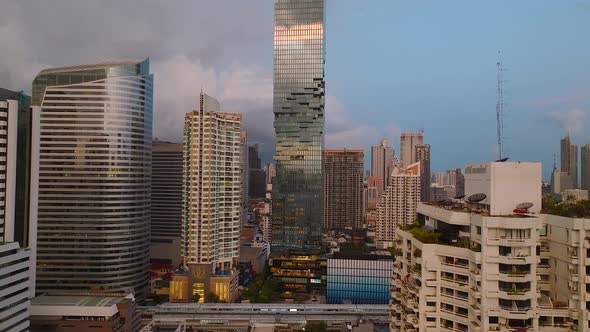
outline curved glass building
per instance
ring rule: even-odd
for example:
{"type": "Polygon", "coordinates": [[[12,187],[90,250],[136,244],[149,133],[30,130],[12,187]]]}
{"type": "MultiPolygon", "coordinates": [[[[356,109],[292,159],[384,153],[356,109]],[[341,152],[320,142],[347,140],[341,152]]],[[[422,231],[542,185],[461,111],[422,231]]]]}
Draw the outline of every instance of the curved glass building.
{"type": "Polygon", "coordinates": [[[275,156],[277,175],[274,179],[273,190],[272,253],[279,253],[285,249],[296,249],[317,248],[321,246],[322,224],[322,159],[324,119],[324,0],[275,0],[274,53],[274,95],[273,99],[274,123],[277,143],[275,156]]]}
{"type": "Polygon", "coordinates": [[[149,72],[149,59],[145,60],[114,62],[47,69],[40,72],[34,80],[32,104],[41,107],[37,273],[36,292],[135,291],[136,298],[145,298],[148,283],[150,221],[150,199],[153,76],[149,72]]]}

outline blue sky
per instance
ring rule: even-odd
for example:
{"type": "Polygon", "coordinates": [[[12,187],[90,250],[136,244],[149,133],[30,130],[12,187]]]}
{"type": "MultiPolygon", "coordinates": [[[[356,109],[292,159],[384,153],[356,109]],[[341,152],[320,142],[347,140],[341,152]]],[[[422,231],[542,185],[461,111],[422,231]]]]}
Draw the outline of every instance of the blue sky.
{"type": "Polygon", "coordinates": [[[399,135],[395,130],[412,131],[424,128],[426,142],[432,145],[432,165],[434,170],[461,167],[467,162],[495,159],[496,125],[495,116],[496,94],[496,63],[499,49],[505,69],[505,146],[512,160],[543,161],[546,176],[550,170],[555,152],[559,156],[559,139],[565,132],[563,122],[584,123],[580,125],[569,125],[574,141],[580,144],[590,143],[590,131],[587,118],[590,106],[590,47],[586,35],[590,28],[590,1],[572,1],[405,1],[375,0],[367,1],[327,0],[327,54],[326,71],[328,94],[334,95],[346,108],[346,112],[355,122],[369,125],[398,145],[399,135]]]}
{"type": "MultiPolygon", "coordinates": [[[[590,0],[499,0],[489,1],[455,0],[327,0],[326,69],[327,91],[326,114],[326,147],[331,148],[363,148],[369,156],[371,145],[377,144],[382,137],[388,138],[398,150],[399,132],[424,129],[426,142],[432,146],[432,171],[461,167],[466,163],[495,159],[496,60],[500,49],[505,69],[505,147],[512,160],[543,161],[545,177],[549,175],[555,153],[559,156],[559,140],[569,129],[576,144],[590,143],[590,46],[587,35],[590,30],[590,0]]],[[[271,160],[274,149],[272,94],[273,0],[179,0],[168,2],[153,0],[54,1],[10,0],[3,2],[0,14],[0,87],[30,92],[31,81],[40,70],[49,67],[130,58],[150,58],[155,80],[154,134],[158,139],[181,141],[184,113],[195,108],[201,86],[209,94],[219,99],[224,110],[242,112],[250,143],[262,143],[264,160],[271,160]]]]}

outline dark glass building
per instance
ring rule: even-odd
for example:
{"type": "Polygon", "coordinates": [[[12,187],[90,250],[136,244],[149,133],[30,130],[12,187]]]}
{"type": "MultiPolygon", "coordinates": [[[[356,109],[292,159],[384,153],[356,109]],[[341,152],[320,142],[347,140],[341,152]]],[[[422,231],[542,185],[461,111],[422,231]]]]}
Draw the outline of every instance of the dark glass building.
{"type": "Polygon", "coordinates": [[[276,135],[276,152],[274,157],[278,173],[273,182],[272,254],[276,254],[290,248],[319,248],[321,244],[322,226],[322,156],[324,129],[324,0],[276,0],[275,7],[274,52],[274,96],[273,100],[274,124],[276,135]]]}

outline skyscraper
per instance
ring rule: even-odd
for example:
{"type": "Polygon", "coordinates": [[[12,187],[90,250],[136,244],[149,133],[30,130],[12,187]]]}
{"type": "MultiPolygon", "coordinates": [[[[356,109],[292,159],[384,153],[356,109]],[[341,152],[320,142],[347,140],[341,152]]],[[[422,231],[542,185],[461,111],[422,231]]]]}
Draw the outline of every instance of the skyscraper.
{"type": "Polygon", "coordinates": [[[181,259],[181,250],[180,246],[181,234],[182,204],[182,189],[183,155],[182,144],[154,140],[152,144],[152,154],[151,217],[151,236],[150,257],[152,263],[169,264],[175,267],[179,266],[181,259]]]}
{"type": "Polygon", "coordinates": [[[381,197],[377,209],[376,241],[378,247],[385,248],[392,246],[395,235],[395,231],[398,226],[402,226],[415,221],[416,215],[416,209],[420,199],[420,179],[421,177],[420,164],[418,161],[404,169],[394,168],[389,185],[381,197]]]}
{"type": "Polygon", "coordinates": [[[423,144],[423,132],[421,131],[419,132],[407,132],[401,133],[400,138],[400,148],[401,168],[408,167],[408,166],[417,162],[415,150],[415,146],[423,144]]]}
{"type": "Polygon", "coordinates": [[[561,153],[561,171],[567,173],[570,177],[573,188],[563,188],[566,189],[572,189],[578,187],[578,149],[577,145],[572,144],[570,138],[569,134],[562,139],[560,143],[561,147],[560,151],[561,153]]]}
{"type": "Polygon", "coordinates": [[[431,186],[431,173],[430,168],[431,164],[430,159],[430,144],[424,144],[422,145],[417,145],[415,149],[416,159],[417,162],[420,162],[420,187],[421,185],[420,193],[421,201],[425,202],[430,200],[431,196],[430,192],[431,186]]]}
{"type": "Polygon", "coordinates": [[[590,191],[590,144],[586,144],[581,147],[581,189],[590,191]]]}
{"type": "Polygon", "coordinates": [[[323,163],[324,185],[324,228],[327,230],[342,230],[348,228],[357,229],[362,227],[363,221],[363,190],[364,152],[361,150],[325,150],[323,163]]]}
{"type": "Polygon", "coordinates": [[[458,168],[456,169],[455,170],[455,175],[456,179],[455,184],[456,196],[461,196],[465,195],[465,178],[462,172],[462,169],[458,168]]]}
{"type": "Polygon", "coordinates": [[[243,154],[241,122],[241,114],[220,112],[219,102],[206,94],[200,93],[200,108],[185,115],[184,127],[183,156],[184,160],[182,198],[183,202],[182,223],[182,253],[184,264],[204,273],[211,273],[217,270],[230,270],[238,260],[242,205],[242,172],[243,154]]]}
{"type": "Polygon", "coordinates": [[[32,105],[41,107],[38,227],[37,292],[81,292],[90,291],[122,292],[133,289],[138,300],[145,297],[148,284],[150,221],[150,207],[153,75],[149,73],[149,59],[52,68],[41,71],[33,81],[32,105]]]}
{"type": "Polygon", "coordinates": [[[390,176],[394,166],[394,157],[395,153],[393,148],[389,146],[387,139],[382,139],[379,145],[371,147],[371,176],[379,177],[378,195],[380,195],[386,188],[389,182],[390,176]]]}
{"type": "Polygon", "coordinates": [[[266,193],[266,175],[261,163],[260,148],[259,144],[255,144],[248,147],[248,167],[249,171],[248,182],[248,193],[250,198],[264,198],[266,193]]]}
{"type": "Polygon", "coordinates": [[[324,0],[275,0],[274,53],[274,95],[273,100],[274,124],[276,135],[276,150],[275,157],[277,173],[273,183],[273,208],[272,237],[273,253],[279,253],[280,249],[317,248],[321,245],[322,225],[322,154],[324,139],[324,0]]]}
{"type": "Polygon", "coordinates": [[[2,260],[0,267],[0,288],[2,292],[2,300],[0,304],[0,331],[29,331],[30,301],[35,295],[35,267],[37,219],[37,185],[39,142],[39,127],[40,123],[38,107],[30,108],[30,98],[22,93],[0,89],[0,118],[3,128],[0,132],[0,170],[2,174],[0,181],[0,256],[2,260]]]}

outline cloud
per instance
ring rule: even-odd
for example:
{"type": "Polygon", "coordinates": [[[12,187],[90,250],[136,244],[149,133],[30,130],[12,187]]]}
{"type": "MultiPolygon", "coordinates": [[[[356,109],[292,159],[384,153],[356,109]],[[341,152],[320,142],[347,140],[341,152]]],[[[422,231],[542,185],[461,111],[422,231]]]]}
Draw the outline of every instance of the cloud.
{"type": "Polygon", "coordinates": [[[585,90],[581,90],[575,93],[567,95],[556,96],[546,97],[536,101],[532,102],[529,106],[534,107],[542,107],[558,105],[569,104],[587,100],[590,98],[590,88],[585,90]]]}
{"type": "Polygon", "coordinates": [[[585,127],[585,122],[588,114],[584,111],[577,109],[571,109],[566,111],[554,111],[547,113],[547,118],[556,123],[567,133],[574,134],[582,134],[585,127]]]}

